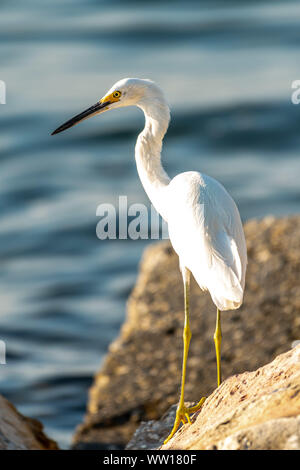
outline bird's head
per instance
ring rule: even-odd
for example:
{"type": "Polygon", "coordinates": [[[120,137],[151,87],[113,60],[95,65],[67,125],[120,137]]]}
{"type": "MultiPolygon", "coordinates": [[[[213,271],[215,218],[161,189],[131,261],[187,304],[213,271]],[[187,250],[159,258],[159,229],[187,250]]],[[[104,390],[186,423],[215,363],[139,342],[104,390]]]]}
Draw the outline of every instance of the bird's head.
{"type": "Polygon", "coordinates": [[[163,95],[159,87],[155,83],[150,80],[133,78],[127,78],[121,80],[114,84],[108,92],[95,104],[84,111],[78,114],[66,122],[55,130],[52,135],[59,133],[73,126],[86,119],[109,110],[121,107],[130,106],[137,106],[141,107],[146,106],[148,102],[157,103],[157,105],[164,101],[163,95]]]}

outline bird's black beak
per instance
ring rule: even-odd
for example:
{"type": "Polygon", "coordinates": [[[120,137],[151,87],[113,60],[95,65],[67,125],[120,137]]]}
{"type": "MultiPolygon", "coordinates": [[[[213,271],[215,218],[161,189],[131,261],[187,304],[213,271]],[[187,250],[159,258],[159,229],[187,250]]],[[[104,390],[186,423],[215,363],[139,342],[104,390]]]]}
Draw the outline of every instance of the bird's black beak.
{"type": "Polygon", "coordinates": [[[89,108],[75,116],[56,129],[57,130],[53,131],[51,135],[54,135],[72,127],[82,121],[105,110],[111,102],[109,101],[104,101],[104,102],[101,100],[89,108]]]}

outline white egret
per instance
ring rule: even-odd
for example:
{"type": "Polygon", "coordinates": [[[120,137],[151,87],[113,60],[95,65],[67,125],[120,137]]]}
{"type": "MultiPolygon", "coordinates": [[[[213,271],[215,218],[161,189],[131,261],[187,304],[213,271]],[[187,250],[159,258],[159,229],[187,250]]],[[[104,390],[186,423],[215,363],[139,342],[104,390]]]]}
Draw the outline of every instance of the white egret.
{"type": "Polygon", "coordinates": [[[216,327],[214,336],[217,366],[217,382],[219,387],[221,380],[221,311],[236,309],[242,304],[247,260],[246,246],[242,224],[236,204],[221,184],[210,176],[194,171],[184,172],[170,180],[161,163],[161,155],[162,141],[169,125],[170,113],[168,105],[160,88],[150,80],[130,78],[118,81],[100,101],[68,121],[52,133],[56,134],[73,126],[83,120],[111,109],[127,106],[138,106],[145,114],[145,127],[138,137],[135,150],[135,156],[138,173],[145,190],[154,207],[168,223],[170,240],[178,256],[184,284],[184,302],[185,318],[183,334],[184,349],[183,356],[181,391],[173,429],[165,442],[173,436],[181,423],[190,422],[190,414],[200,409],[205,399],[203,397],[195,407],[187,408],[184,402],[184,392],[188,352],[191,336],[189,317],[189,297],[190,275],[191,272],[202,290],[208,290],[217,309],[216,327]]]}

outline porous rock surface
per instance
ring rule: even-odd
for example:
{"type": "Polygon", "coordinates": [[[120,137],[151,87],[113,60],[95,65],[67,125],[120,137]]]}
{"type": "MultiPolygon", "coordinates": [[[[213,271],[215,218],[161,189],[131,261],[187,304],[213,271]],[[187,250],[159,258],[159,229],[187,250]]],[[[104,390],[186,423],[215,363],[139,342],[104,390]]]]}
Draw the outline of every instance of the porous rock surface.
{"type": "Polygon", "coordinates": [[[160,450],[300,450],[300,345],[290,351],[279,356],[272,362],[253,372],[248,372],[230,377],[208,397],[201,410],[192,417],[192,425],[184,425],[166,445],[162,444],[171,429],[176,410],[174,406],[158,421],[150,421],[143,423],[136,431],[126,449],[157,449],[162,445],[160,450]]]}
{"type": "Polygon", "coordinates": [[[255,371],[231,377],[220,386],[208,399],[191,426],[185,426],[161,449],[188,449],[195,450],[208,449],[231,450],[300,450],[300,346],[290,351],[277,357],[273,362],[255,371]]]}

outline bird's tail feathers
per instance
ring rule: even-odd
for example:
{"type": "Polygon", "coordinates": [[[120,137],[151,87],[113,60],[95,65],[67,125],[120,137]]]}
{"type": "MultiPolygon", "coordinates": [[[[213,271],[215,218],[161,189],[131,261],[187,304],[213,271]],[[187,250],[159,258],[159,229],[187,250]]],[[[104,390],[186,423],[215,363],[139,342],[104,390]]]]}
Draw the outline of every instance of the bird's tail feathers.
{"type": "Polygon", "coordinates": [[[205,284],[204,290],[208,290],[209,291],[213,301],[220,311],[230,310],[239,308],[243,300],[243,287],[234,270],[227,265],[222,258],[213,256],[210,268],[205,271],[205,278],[195,275],[195,271],[192,271],[197,282],[201,288],[205,284]]]}

